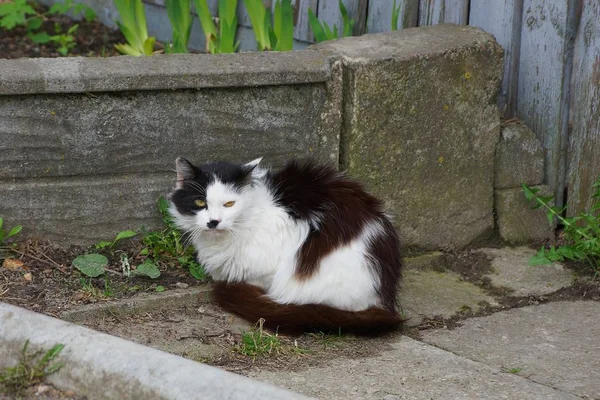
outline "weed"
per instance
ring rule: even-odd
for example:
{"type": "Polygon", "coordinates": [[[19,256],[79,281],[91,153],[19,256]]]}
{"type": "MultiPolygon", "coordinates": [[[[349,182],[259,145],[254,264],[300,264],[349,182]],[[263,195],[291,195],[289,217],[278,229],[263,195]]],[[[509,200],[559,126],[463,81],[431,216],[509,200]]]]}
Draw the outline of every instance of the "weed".
{"type": "Polygon", "coordinates": [[[538,194],[539,190],[523,184],[522,188],[525,196],[529,202],[534,202],[534,209],[545,208],[549,223],[552,224],[556,218],[563,227],[563,232],[565,243],[557,248],[553,246],[548,249],[542,247],[536,255],[529,260],[530,265],[546,265],[556,261],[573,260],[587,263],[597,277],[600,272],[600,176],[593,186],[595,190],[592,196],[593,201],[590,209],[574,217],[562,217],[567,208],[551,205],[554,196],[546,196],[538,194]]]}
{"type": "Polygon", "coordinates": [[[125,230],[120,232],[119,232],[112,241],[101,241],[97,244],[95,245],[96,249],[103,249],[108,248],[111,252],[112,255],[112,250],[115,245],[118,241],[136,236],[138,233],[132,230],[125,230]]]}
{"type": "Polygon", "coordinates": [[[511,374],[519,374],[524,369],[521,367],[514,367],[516,368],[511,368],[506,371],[507,372],[511,374]]]}
{"type": "Polygon", "coordinates": [[[46,377],[56,372],[63,367],[64,363],[53,363],[54,360],[64,348],[64,344],[57,344],[49,350],[45,352],[41,359],[36,360],[43,350],[32,353],[28,353],[29,339],[24,343],[19,362],[15,367],[7,367],[0,370],[0,384],[3,385],[8,393],[15,396],[20,394],[23,390],[31,386],[39,383],[46,377]]]}
{"type": "Polygon", "coordinates": [[[100,254],[86,254],[77,257],[73,262],[73,266],[77,269],[83,274],[91,278],[97,277],[104,274],[105,267],[108,265],[108,259],[104,256],[100,254]]]}
{"type": "Polygon", "coordinates": [[[145,255],[152,255],[155,261],[160,263],[173,264],[178,263],[183,267],[187,269],[194,278],[201,280],[205,278],[206,274],[203,267],[196,261],[193,248],[184,246],[181,236],[168,211],[169,205],[166,199],[161,197],[158,202],[159,211],[166,226],[162,231],[146,232],[143,239],[145,247],[140,254],[145,255]]]}
{"type": "Polygon", "coordinates": [[[127,41],[127,44],[118,44],[114,46],[118,51],[124,54],[133,56],[152,55],[154,52],[154,46],[156,39],[148,36],[145,12],[142,0],[113,0],[118,11],[121,20],[116,22],[121,32],[127,41]]]}
{"type": "Polygon", "coordinates": [[[232,53],[236,51],[240,43],[235,41],[238,24],[236,13],[238,0],[218,0],[218,24],[215,17],[213,18],[208,7],[207,0],[195,0],[196,9],[206,38],[206,49],[207,53],[232,53]]]}
{"type": "Polygon", "coordinates": [[[341,0],[339,2],[339,7],[343,22],[342,31],[338,33],[338,28],[335,23],[332,30],[326,22],[321,23],[310,7],[308,10],[309,22],[313,33],[315,37],[316,42],[321,42],[335,39],[342,37],[352,36],[352,32],[355,21],[350,18],[346,8],[341,0]]]}
{"type": "Polygon", "coordinates": [[[337,348],[341,346],[345,338],[341,333],[341,329],[337,334],[327,334],[323,332],[313,333],[306,334],[322,345],[325,350],[333,347],[337,348]]]}
{"type": "Polygon", "coordinates": [[[191,0],[166,0],[165,5],[167,9],[167,13],[172,27],[172,43],[165,48],[165,52],[170,53],[187,53],[188,51],[187,47],[190,35],[192,25],[191,4],[191,0]]]}
{"type": "Polygon", "coordinates": [[[281,342],[277,334],[273,335],[263,330],[264,319],[260,319],[255,327],[247,331],[242,332],[242,340],[240,345],[236,347],[236,351],[243,355],[252,357],[270,355],[274,353],[279,353],[282,347],[281,342]]]}
{"type": "Polygon", "coordinates": [[[257,46],[259,51],[267,51],[271,50],[280,51],[290,51],[293,47],[293,8],[290,0],[276,0],[272,19],[270,9],[265,8],[262,0],[243,0],[248,12],[255,35],[257,46]]]}
{"type": "Polygon", "coordinates": [[[9,230],[5,230],[4,227],[4,221],[2,217],[0,217],[0,250],[8,245],[5,242],[5,240],[14,236],[21,232],[22,228],[22,226],[21,225],[17,225],[13,227],[9,230]]]}
{"type": "Polygon", "coordinates": [[[57,45],[57,52],[63,56],[67,56],[70,51],[75,45],[75,39],[73,35],[80,26],[76,24],[71,26],[66,33],[62,33],[60,29],[60,25],[57,27],[55,27],[57,34],[50,37],[50,41],[57,45]]]}

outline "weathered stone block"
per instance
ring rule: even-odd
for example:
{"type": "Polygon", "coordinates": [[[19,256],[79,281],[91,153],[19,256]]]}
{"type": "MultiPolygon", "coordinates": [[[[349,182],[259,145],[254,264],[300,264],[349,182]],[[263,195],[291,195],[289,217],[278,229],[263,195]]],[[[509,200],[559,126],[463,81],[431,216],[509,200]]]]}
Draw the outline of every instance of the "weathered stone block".
{"type": "Polygon", "coordinates": [[[311,85],[267,86],[255,88],[136,92],[128,93],[100,93],[90,96],[84,94],[7,97],[0,96],[0,153],[2,157],[1,179],[136,173],[145,172],[151,173],[173,171],[175,158],[180,155],[199,161],[219,160],[242,161],[264,156],[267,163],[280,165],[291,157],[312,155],[319,160],[337,162],[338,146],[338,131],[319,132],[319,125],[327,98],[325,84],[311,85]]]}
{"type": "MultiPolygon", "coordinates": [[[[545,211],[542,209],[533,209],[526,199],[521,188],[514,188],[510,189],[495,190],[495,198],[497,222],[500,235],[504,240],[512,244],[524,244],[528,242],[551,239],[554,237],[554,226],[549,224],[545,211]]],[[[551,196],[552,192],[548,186],[541,185],[534,187],[540,189],[539,194],[551,196]]]]}
{"type": "Polygon", "coordinates": [[[501,139],[496,148],[495,163],[495,174],[494,185],[496,189],[503,189],[520,187],[522,183],[529,185],[538,185],[543,183],[544,175],[544,151],[534,132],[532,131],[524,124],[517,123],[503,126],[501,132],[501,139]]]}
{"type": "Polygon", "coordinates": [[[377,195],[387,202],[403,239],[408,246],[424,249],[462,247],[493,229],[493,175],[494,151],[500,135],[500,123],[496,102],[502,74],[502,49],[490,35],[476,28],[450,25],[439,25],[343,39],[317,45],[318,50],[342,55],[345,69],[345,122],[341,145],[342,166],[352,175],[360,179],[377,195]]]}

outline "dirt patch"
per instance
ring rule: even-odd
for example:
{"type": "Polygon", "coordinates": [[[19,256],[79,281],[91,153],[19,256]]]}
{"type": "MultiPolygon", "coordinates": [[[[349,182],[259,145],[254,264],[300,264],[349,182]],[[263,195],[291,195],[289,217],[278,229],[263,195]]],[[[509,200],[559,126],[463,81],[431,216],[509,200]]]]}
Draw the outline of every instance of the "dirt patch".
{"type": "Polygon", "coordinates": [[[270,354],[251,356],[243,354],[240,350],[243,342],[241,334],[255,328],[222,311],[217,305],[198,303],[193,305],[182,306],[162,311],[131,315],[124,315],[108,312],[101,317],[83,324],[89,328],[121,337],[145,345],[241,374],[246,374],[255,369],[266,370],[287,370],[292,371],[318,365],[333,358],[358,358],[371,356],[386,350],[391,336],[377,338],[366,341],[353,336],[315,334],[293,335],[276,334],[279,344],[270,354]]]}
{"type": "MultiPolygon", "coordinates": [[[[69,56],[96,56],[105,57],[119,55],[113,45],[126,42],[119,30],[111,29],[98,22],[75,21],[63,15],[54,15],[47,17],[39,31],[47,32],[50,36],[63,33],[76,24],[80,24],[78,30],[73,34],[75,41],[75,47],[69,51],[69,56]]],[[[13,59],[28,57],[34,58],[39,57],[61,57],[57,50],[57,46],[51,43],[43,44],[34,44],[27,36],[25,27],[16,27],[10,31],[0,30],[0,58],[13,59]]],[[[40,5],[35,5],[36,11],[44,12],[48,9],[40,5]]]]}
{"type": "MultiPolygon", "coordinates": [[[[28,388],[17,398],[24,400],[86,400],[86,397],[79,396],[72,391],[62,391],[51,385],[46,383],[42,383],[28,388]]],[[[0,393],[0,400],[14,400],[15,396],[0,393]]]]}
{"type": "Polygon", "coordinates": [[[132,256],[129,261],[133,264],[141,262],[143,256],[139,255],[142,248],[140,242],[132,241],[124,247],[116,248],[112,255],[107,253],[109,263],[105,277],[89,278],[84,276],[72,266],[72,260],[78,256],[94,249],[86,249],[78,247],[62,248],[47,242],[28,241],[20,244],[14,251],[14,258],[23,262],[23,267],[12,270],[0,267],[0,301],[5,302],[57,317],[60,312],[86,304],[111,301],[131,297],[141,292],[155,292],[157,287],[161,286],[167,291],[171,289],[199,286],[206,283],[192,277],[189,272],[176,263],[157,263],[162,274],[156,279],[141,277],[125,277],[122,273],[119,255],[123,251],[132,256]]]}

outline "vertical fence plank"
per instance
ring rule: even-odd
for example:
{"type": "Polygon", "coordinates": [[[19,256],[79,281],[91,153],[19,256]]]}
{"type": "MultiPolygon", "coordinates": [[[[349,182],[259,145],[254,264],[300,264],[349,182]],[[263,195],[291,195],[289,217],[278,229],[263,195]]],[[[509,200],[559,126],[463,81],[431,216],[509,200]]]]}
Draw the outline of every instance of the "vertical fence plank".
{"type": "MultiPolygon", "coordinates": [[[[368,7],[367,26],[367,31],[370,33],[387,32],[391,30],[391,24],[392,12],[394,4],[394,0],[379,0],[375,1],[369,1],[368,7]]],[[[419,0],[396,0],[396,6],[400,8],[398,29],[408,28],[417,26],[419,6],[419,0]]]]}
{"type": "MultiPolygon", "coordinates": [[[[308,22],[308,8],[317,9],[318,0],[291,0],[294,8],[294,49],[301,49],[306,47],[308,43],[314,41],[314,38],[308,22]]],[[[250,19],[245,5],[244,0],[238,0],[238,5],[237,14],[239,26],[237,36],[240,43],[240,50],[245,51],[251,51],[256,50],[256,42],[250,19]]],[[[273,12],[275,5],[275,0],[263,0],[263,4],[273,12]]]]}
{"type": "Polygon", "coordinates": [[[494,0],[471,0],[470,7],[469,24],[480,28],[492,34],[505,51],[504,58],[504,73],[502,87],[498,100],[499,109],[505,117],[515,117],[517,94],[517,78],[520,52],[521,20],[523,8],[523,0],[506,0],[502,2],[494,0]]]}
{"type": "Polygon", "coordinates": [[[600,174],[600,4],[595,0],[585,0],[575,44],[573,87],[571,102],[572,130],[570,140],[569,167],[569,191],[568,206],[569,214],[573,215],[585,210],[589,210],[593,184],[600,174]]]}
{"type": "Polygon", "coordinates": [[[308,10],[310,7],[316,14],[318,5],[318,0],[293,0],[294,12],[294,38],[297,40],[307,42],[314,42],[314,36],[310,27],[308,16],[308,10]]]}
{"type": "Polygon", "coordinates": [[[468,24],[469,0],[421,0],[419,6],[419,26],[428,25],[433,25],[443,23],[468,24]]]}
{"type": "MultiPolygon", "coordinates": [[[[340,32],[343,28],[343,20],[340,12],[338,0],[319,0],[317,16],[320,21],[325,22],[333,29],[334,23],[340,32]]],[[[348,12],[349,17],[355,20],[355,24],[353,32],[354,35],[359,35],[365,32],[366,26],[366,21],[367,1],[363,0],[342,0],[348,12]]]]}
{"type": "Polygon", "coordinates": [[[565,136],[567,127],[565,123],[568,115],[569,81],[570,73],[569,68],[569,9],[577,0],[560,1],[544,0],[525,0],[523,12],[519,71],[518,76],[518,93],[517,116],[530,126],[542,143],[545,150],[545,182],[555,190],[557,204],[563,204],[564,169],[566,165],[566,154],[562,151],[567,141],[565,136]]]}

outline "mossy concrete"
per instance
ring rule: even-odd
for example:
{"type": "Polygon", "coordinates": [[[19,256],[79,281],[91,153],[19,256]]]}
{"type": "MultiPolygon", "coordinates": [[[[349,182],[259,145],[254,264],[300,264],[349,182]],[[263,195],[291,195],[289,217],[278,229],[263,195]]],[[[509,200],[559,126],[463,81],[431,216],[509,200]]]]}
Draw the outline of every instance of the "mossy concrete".
{"type": "Polygon", "coordinates": [[[553,263],[549,265],[529,265],[529,261],[537,252],[527,247],[518,247],[516,248],[490,249],[482,249],[481,252],[492,257],[491,264],[491,273],[485,275],[494,287],[503,287],[511,290],[511,296],[540,296],[547,295],[572,285],[575,279],[575,275],[573,271],[566,269],[561,263],[553,263]]]}
{"type": "MultiPolygon", "coordinates": [[[[495,203],[497,223],[499,232],[502,239],[511,244],[516,245],[523,244],[534,241],[544,241],[554,238],[554,223],[549,222],[546,214],[547,210],[543,208],[533,209],[533,205],[528,202],[521,188],[495,190],[495,203]]],[[[552,190],[548,186],[541,185],[532,187],[539,190],[539,194],[547,196],[552,194],[552,190]]]]}
{"type": "Polygon", "coordinates": [[[341,160],[343,168],[366,184],[369,189],[386,201],[406,246],[423,249],[461,248],[490,231],[494,226],[493,203],[494,151],[500,136],[500,121],[496,104],[502,73],[503,52],[492,36],[476,28],[450,25],[437,25],[382,34],[368,35],[322,43],[315,47],[321,51],[342,56],[345,70],[344,127],[341,144],[341,160]]]}
{"type": "Polygon", "coordinates": [[[448,318],[460,312],[469,311],[477,312],[484,304],[497,305],[496,301],[479,287],[463,280],[459,275],[449,271],[441,272],[430,270],[407,270],[405,272],[399,298],[402,311],[408,319],[407,326],[419,325],[425,316],[448,318]]]}
{"type": "Polygon", "coordinates": [[[495,173],[494,188],[499,189],[516,188],[521,186],[524,183],[528,185],[539,185],[543,183],[544,175],[544,151],[534,132],[522,123],[511,123],[502,127],[501,135],[501,139],[496,148],[495,161],[495,173]]]}

